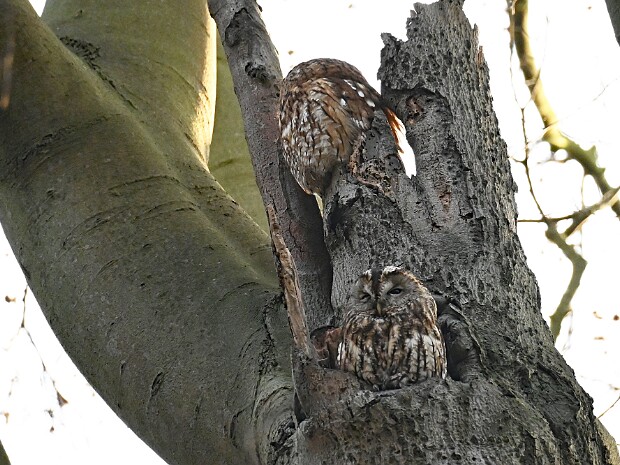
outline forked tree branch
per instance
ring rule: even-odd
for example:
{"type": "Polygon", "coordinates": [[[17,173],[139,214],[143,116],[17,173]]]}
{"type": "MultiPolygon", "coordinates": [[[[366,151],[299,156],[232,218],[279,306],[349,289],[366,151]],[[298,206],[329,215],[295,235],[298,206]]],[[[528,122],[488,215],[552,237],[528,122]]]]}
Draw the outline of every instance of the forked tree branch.
{"type": "Polygon", "coordinates": [[[620,187],[616,187],[604,194],[599,201],[570,214],[558,217],[551,217],[547,216],[537,219],[519,219],[518,221],[522,223],[543,223],[546,221],[558,222],[568,220],[572,220],[571,224],[566,229],[563,234],[569,235],[580,228],[590,216],[598,211],[608,207],[611,202],[615,202],[620,191],[620,187]]]}
{"type": "Polygon", "coordinates": [[[568,284],[557,306],[555,311],[550,317],[550,329],[555,340],[560,332],[562,321],[572,310],[571,303],[580,285],[581,279],[588,263],[578,251],[575,246],[568,244],[566,235],[557,231],[557,224],[549,221],[545,235],[548,240],[555,244],[562,252],[571,263],[573,270],[568,284]]]}
{"type": "MultiPolygon", "coordinates": [[[[525,168],[531,195],[542,217],[539,221],[547,224],[546,237],[557,246],[571,263],[573,270],[569,283],[554,313],[550,318],[550,326],[554,338],[558,337],[563,319],[571,310],[571,302],[578,288],[587,263],[575,246],[568,243],[568,238],[575,232],[597,211],[609,205],[620,219],[620,202],[617,194],[619,188],[612,188],[605,176],[605,169],[599,166],[596,147],[585,149],[561,132],[558,126],[558,118],[545,93],[539,69],[537,68],[530,42],[528,27],[528,0],[515,0],[512,6],[511,22],[512,38],[519,60],[521,69],[532,100],[538,111],[545,128],[542,140],[548,143],[553,154],[562,149],[566,152],[568,160],[573,160],[579,163],[585,174],[592,177],[602,194],[601,199],[593,205],[560,218],[551,218],[546,215],[535,194],[529,173],[527,147],[525,159],[521,162],[525,168]],[[571,223],[562,233],[557,228],[559,221],[571,219],[571,223]]],[[[527,146],[527,139],[523,121],[523,131],[527,146]]]]}
{"type": "MultiPolygon", "coordinates": [[[[567,154],[568,159],[577,161],[582,167],[585,174],[592,177],[603,195],[613,189],[605,177],[605,169],[599,166],[597,152],[594,146],[589,149],[585,149],[561,132],[558,126],[558,118],[546,95],[540,75],[540,69],[537,68],[530,42],[530,37],[528,29],[528,0],[515,0],[513,4],[512,23],[513,40],[525,81],[528,87],[532,99],[542,119],[545,129],[542,139],[549,144],[553,153],[563,149],[567,154]]],[[[620,200],[616,200],[610,205],[616,215],[620,217],[620,200]]]]}
{"type": "Polygon", "coordinates": [[[265,205],[273,205],[285,240],[297,264],[300,287],[306,300],[308,322],[311,329],[330,323],[333,315],[331,308],[331,288],[332,272],[330,259],[324,244],[322,219],[315,199],[302,191],[295,181],[279,155],[278,144],[277,103],[280,83],[282,76],[276,51],[270,39],[260,15],[259,7],[252,1],[210,0],[209,5],[211,15],[215,19],[227,57],[243,116],[247,141],[259,188],[265,205]]]}

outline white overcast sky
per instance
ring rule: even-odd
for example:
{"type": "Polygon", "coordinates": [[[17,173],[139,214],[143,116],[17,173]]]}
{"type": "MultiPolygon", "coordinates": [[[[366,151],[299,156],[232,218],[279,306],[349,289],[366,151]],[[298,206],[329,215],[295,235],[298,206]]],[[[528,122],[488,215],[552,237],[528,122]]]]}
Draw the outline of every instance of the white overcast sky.
{"type": "MultiPolygon", "coordinates": [[[[15,301],[0,300],[0,413],[0,436],[14,465],[48,464],[163,464],[162,460],[139,441],[105,405],[72,364],[55,339],[30,293],[26,301],[26,327],[29,331],[20,330],[25,282],[8,246],[0,234],[0,293],[15,301]],[[53,384],[68,402],[62,409],[58,404],[53,384]],[[48,370],[43,372],[41,359],[48,370]]],[[[603,0],[548,0],[530,5],[530,30],[548,96],[561,120],[561,129],[586,147],[596,144],[611,185],[620,185],[620,149],[617,134],[620,117],[620,52],[611,29],[603,0]]],[[[375,84],[381,46],[380,33],[387,32],[404,39],[404,26],[413,2],[392,0],[378,9],[376,0],[314,0],[308,3],[297,0],[267,0],[260,2],[267,26],[279,51],[284,74],[298,62],[317,57],[336,57],[353,63],[375,84]]],[[[620,302],[617,298],[620,226],[609,212],[600,214],[584,227],[580,242],[590,264],[574,302],[575,313],[558,342],[558,347],[574,369],[579,381],[593,397],[595,415],[603,412],[620,396],[619,331],[620,302]]],[[[526,106],[528,136],[534,141],[541,136],[542,128],[519,77],[518,68],[509,53],[505,1],[467,0],[464,8],[471,22],[478,24],[485,57],[489,65],[494,105],[511,157],[522,158],[524,148],[519,105],[526,106]],[[511,64],[516,78],[511,79],[511,64]]],[[[570,269],[560,253],[547,243],[539,226],[521,224],[519,231],[530,264],[540,282],[544,316],[551,315],[568,279],[570,269]]],[[[535,163],[535,184],[550,213],[563,215],[580,206],[580,192],[573,187],[580,180],[580,171],[570,164],[549,167],[535,163]]],[[[521,218],[537,217],[527,193],[521,170],[512,169],[521,187],[518,197],[521,218]]],[[[600,419],[615,437],[620,439],[620,402],[600,419]]],[[[535,160],[542,161],[549,157],[544,143],[531,146],[535,160]]],[[[596,202],[596,191],[589,180],[582,186],[587,203],[596,202]]],[[[44,1],[31,1],[39,13],[44,1]]]]}

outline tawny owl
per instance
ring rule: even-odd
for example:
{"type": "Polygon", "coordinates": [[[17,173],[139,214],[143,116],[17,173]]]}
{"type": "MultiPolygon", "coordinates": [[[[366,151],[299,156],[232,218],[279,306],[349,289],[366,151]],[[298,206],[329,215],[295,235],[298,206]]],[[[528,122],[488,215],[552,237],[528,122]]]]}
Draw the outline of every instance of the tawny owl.
{"type": "Polygon", "coordinates": [[[445,345],[437,323],[436,303],[428,290],[411,272],[399,267],[387,266],[383,270],[377,269],[368,270],[361,276],[353,287],[348,311],[345,315],[342,328],[342,339],[339,346],[337,364],[340,369],[351,372],[377,390],[396,389],[432,377],[444,378],[447,372],[445,345]]]}
{"type": "Polygon", "coordinates": [[[375,109],[382,109],[386,115],[394,136],[401,130],[401,124],[392,110],[388,108],[378,92],[370,86],[357,68],[345,62],[333,59],[315,59],[300,64],[293,68],[283,81],[280,92],[279,113],[280,137],[284,157],[297,181],[304,191],[321,195],[329,185],[334,171],[342,165],[348,165],[352,160],[356,144],[370,127],[375,109]]]}

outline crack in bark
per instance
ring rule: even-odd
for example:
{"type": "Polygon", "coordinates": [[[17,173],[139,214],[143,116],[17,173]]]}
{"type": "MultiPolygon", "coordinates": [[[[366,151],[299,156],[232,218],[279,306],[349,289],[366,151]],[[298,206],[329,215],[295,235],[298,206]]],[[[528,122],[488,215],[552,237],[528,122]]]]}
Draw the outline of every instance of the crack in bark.
{"type": "Polygon", "coordinates": [[[154,397],[156,397],[164,381],[164,377],[165,377],[164,373],[160,371],[160,372],[157,373],[151,384],[150,393],[149,403],[154,397]]]}

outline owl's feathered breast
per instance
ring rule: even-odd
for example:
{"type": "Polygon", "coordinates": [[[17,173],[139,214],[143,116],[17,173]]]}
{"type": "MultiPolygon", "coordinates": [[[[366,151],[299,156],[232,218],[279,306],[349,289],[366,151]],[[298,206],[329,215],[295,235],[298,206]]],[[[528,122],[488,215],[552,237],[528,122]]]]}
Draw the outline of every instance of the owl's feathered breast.
{"type": "Polygon", "coordinates": [[[385,315],[380,317],[370,312],[352,310],[345,315],[341,343],[338,356],[339,367],[354,374],[371,385],[374,389],[381,390],[399,388],[432,377],[445,377],[445,350],[441,334],[432,320],[423,317],[426,313],[422,302],[411,302],[404,306],[385,309],[385,315]]]}

